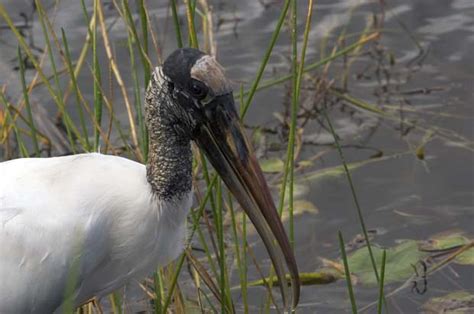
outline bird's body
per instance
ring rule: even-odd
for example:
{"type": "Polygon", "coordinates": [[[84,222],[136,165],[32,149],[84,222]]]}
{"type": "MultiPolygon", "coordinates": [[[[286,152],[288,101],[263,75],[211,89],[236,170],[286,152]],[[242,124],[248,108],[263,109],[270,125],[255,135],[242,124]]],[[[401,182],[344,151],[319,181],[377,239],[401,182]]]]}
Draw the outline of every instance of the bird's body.
{"type": "MultiPolygon", "coordinates": [[[[145,115],[149,138],[149,154],[146,166],[124,158],[93,153],[65,157],[21,159],[0,163],[0,313],[48,313],[58,310],[66,300],[77,306],[93,297],[101,297],[120,287],[133,278],[141,279],[146,274],[176,258],[183,248],[186,217],[192,202],[192,161],[191,140],[196,142],[254,223],[266,246],[280,281],[285,282],[285,263],[292,277],[293,307],[297,304],[299,293],[299,282],[295,259],[259,165],[245,137],[234,104],[231,87],[224,75],[222,68],[214,58],[194,49],[185,48],[176,51],[168,57],[163,66],[154,70],[145,98],[145,115]]],[[[285,305],[287,301],[285,284],[280,284],[285,305]]]]}
{"type": "Polygon", "coordinates": [[[191,205],[191,192],[184,193],[178,197],[163,201],[154,195],[147,180],[146,169],[144,165],[124,158],[93,153],[62,157],[22,159],[0,163],[0,239],[2,246],[0,253],[0,296],[0,313],[36,312],[41,313],[53,312],[64,299],[64,292],[69,279],[78,283],[74,290],[76,305],[85,302],[93,295],[100,297],[111,292],[133,278],[141,278],[158,266],[165,265],[178,256],[182,249],[185,238],[185,218],[191,205]],[[31,296],[28,301],[18,291],[31,296]]]}

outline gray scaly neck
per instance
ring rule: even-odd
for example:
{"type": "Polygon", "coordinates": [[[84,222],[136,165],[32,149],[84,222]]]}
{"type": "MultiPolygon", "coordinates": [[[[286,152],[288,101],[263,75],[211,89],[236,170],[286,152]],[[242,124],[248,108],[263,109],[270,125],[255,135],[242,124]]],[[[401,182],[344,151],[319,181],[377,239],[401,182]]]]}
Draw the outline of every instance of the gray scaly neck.
{"type": "Polygon", "coordinates": [[[177,124],[176,116],[171,114],[170,106],[173,106],[167,90],[168,86],[164,79],[160,69],[156,69],[152,76],[151,80],[146,92],[145,109],[145,117],[149,134],[149,153],[147,167],[147,179],[155,195],[164,200],[170,200],[170,199],[183,196],[191,191],[192,183],[192,153],[191,149],[190,138],[178,133],[175,128],[177,124]]]}

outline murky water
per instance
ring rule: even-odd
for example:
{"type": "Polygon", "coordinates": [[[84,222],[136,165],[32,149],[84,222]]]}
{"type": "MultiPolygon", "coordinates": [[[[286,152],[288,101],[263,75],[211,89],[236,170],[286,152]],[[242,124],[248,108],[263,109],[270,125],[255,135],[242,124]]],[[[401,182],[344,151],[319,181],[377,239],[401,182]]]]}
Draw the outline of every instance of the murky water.
{"type": "MultiPolygon", "coordinates": [[[[382,90],[376,71],[377,58],[373,55],[363,55],[353,63],[349,81],[349,90],[352,95],[373,104],[401,106],[419,111],[415,114],[405,112],[407,120],[419,127],[411,130],[409,126],[358,111],[352,117],[334,110],[331,116],[342,142],[346,159],[349,163],[366,159],[375,154],[373,148],[387,155],[404,152],[417,147],[431,134],[426,129],[436,127],[439,132],[424,147],[424,160],[420,160],[412,153],[363,166],[352,172],[357,194],[369,229],[378,230],[373,242],[391,247],[400,239],[424,240],[437,233],[460,229],[472,237],[474,217],[474,173],[473,146],[474,124],[474,2],[470,0],[438,1],[386,1],[384,30],[380,45],[381,49],[392,53],[397,63],[390,67],[389,90],[382,90]]],[[[341,230],[348,241],[361,232],[354,204],[345,176],[316,180],[306,178],[315,170],[341,164],[337,152],[332,150],[299,176],[298,182],[308,188],[300,198],[312,201],[320,211],[318,215],[304,214],[296,218],[296,255],[301,272],[311,272],[321,266],[320,257],[335,259],[340,257],[336,231],[341,230]]],[[[250,85],[280,13],[281,1],[273,2],[266,8],[256,1],[214,1],[215,20],[223,22],[216,32],[218,57],[232,79],[250,85]]],[[[320,58],[322,41],[328,38],[328,55],[337,37],[344,29],[348,34],[362,31],[373,12],[380,13],[379,1],[325,1],[316,2],[307,60],[308,64],[320,58]]],[[[473,269],[466,266],[453,266],[430,277],[428,291],[421,296],[406,289],[387,303],[392,312],[414,313],[419,311],[420,305],[430,298],[455,290],[474,290],[473,269]]],[[[337,283],[324,286],[307,286],[302,289],[301,313],[334,313],[348,311],[349,305],[345,284],[342,280],[337,283]]],[[[258,93],[248,114],[248,125],[277,126],[272,112],[282,111],[286,89],[281,85],[258,93]]],[[[73,54],[77,56],[86,32],[79,1],[63,1],[56,12],[55,26],[65,28],[73,54]]],[[[16,41],[8,30],[0,29],[0,85],[8,84],[9,97],[19,97],[19,90],[11,85],[17,78],[15,67],[16,41]]],[[[164,45],[164,56],[175,47],[173,29],[167,9],[167,1],[153,1],[153,22],[164,45]]],[[[303,146],[302,159],[308,158],[327,149],[333,137],[314,123],[305,128],[304,139],[317,144],[303,146]]],[[[268,67],[266,78],[288,74],[289,34],[283,32],[268,67]]],[[[117,58],[127,60],[126,34],[122,23],[118,22],[110,29],[117,58]]],[[[23,20],[18,14],[31,12],[31,1],[2,1],[17,24],[22,26],[23,20]]],[[[362,306],[376,299],[378,290],[356,286],[357,303],[362,306]]],[[[53,113],[53,105],[47,94],[36,93],[34,101],[53,113]]],[[[42,47],[40,24],[33,22],[32,37],[36,46],[42,47]]],[[[343,68],[340,59],[330,69],[329,78],[337,76],[343,68]]],[[[251,294],[257,304],[265,292],[263,288],[254,288],[251,294]]],[[[92,84],[86,70],[79,79],[82,85],[92,84]]],[[[300,0],[301,17],[299,23],[302,31],[305,2],[300,0]]],[[[115,10],[106,11],[109,23],[115,20],[115,10]]],[[[268,136],[268,142],[278,142],[280,137],[268,136]]],[[[399,284],[387,286],[386,291],[396,288],[399,284]]],[[[126,121],[125,113],[118,115],[126,121]]]]}

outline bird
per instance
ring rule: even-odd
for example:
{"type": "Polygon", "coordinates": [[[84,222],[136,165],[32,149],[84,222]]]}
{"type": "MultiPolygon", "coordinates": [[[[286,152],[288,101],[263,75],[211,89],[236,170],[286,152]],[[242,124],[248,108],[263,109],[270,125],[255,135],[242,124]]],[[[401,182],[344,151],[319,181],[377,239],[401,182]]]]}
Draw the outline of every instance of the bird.
{"type": "Polygon", "coordinates": [[[214,57],[194,48],[180,48],[171,53],[161,65],[154,68],[145,94],[144,109],[149,141],[149,154],[146,165],[123,157],[96,153],[84,153],[60,157],[16,159],[0,162],[0,313],[46,313],[59,312],[67,299],[76,307],[93,298],[100,298],[123,286],[132,279],[141,279],[158,267],[167,265],[181,254],[186,242],[186,217],[192,205],[192,141],[199,147],[251,220],[263,241],[278,277],[284,306],[291,309],[298,305],[300,285],[296,260],[263,174],[236,111],[231,84],[226,77],[224,69],[214,57]]]}

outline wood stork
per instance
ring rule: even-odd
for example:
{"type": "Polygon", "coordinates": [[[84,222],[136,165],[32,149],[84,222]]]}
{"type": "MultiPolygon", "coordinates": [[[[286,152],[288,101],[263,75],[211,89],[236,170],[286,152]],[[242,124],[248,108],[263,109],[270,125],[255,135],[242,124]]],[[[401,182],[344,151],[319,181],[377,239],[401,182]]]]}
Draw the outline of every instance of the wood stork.
{"type": "Polygon", "coordinates": [[[292,307],[298,304],[300,286],[296,262],[263,175],[243,131],[236,112],[230,84],[224,75],[224,70],[214,58],[195,49],[187,48],[177,50],[168,57],[162,66],[155,69],[146,92],[145,111],[149,135],[149,159],[146,166],[121,157],[90,153],[63,157],[19,159],[0,163],[0,313],[49,313],[60,310],[64,300],[71,299],[76,306],[94,297],[101,297],[122,286],[131,279],[140,278],[175,259],[182,251],[185,239],[185,221],[192,202],[192,154],[190,142],[195,141],[249,216],[263,240],[280,281],[284,303],[288,306],[290,297],[287,291],[286,270],[291,274],[292,307]],[[75,276],[71,295],[66,295],[68,279],[75,276]]]}

